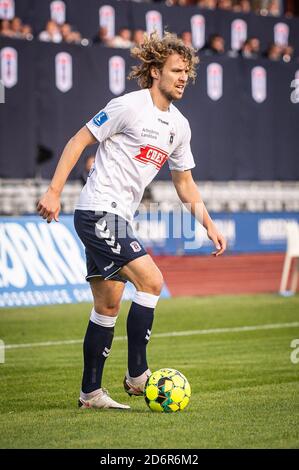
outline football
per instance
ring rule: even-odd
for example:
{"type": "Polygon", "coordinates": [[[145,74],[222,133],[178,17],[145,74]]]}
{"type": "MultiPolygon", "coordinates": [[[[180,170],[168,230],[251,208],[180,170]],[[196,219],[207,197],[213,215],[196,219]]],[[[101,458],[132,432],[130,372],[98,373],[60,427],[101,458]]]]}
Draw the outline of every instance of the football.
{"type": "Polygon", "coordinates": [[[150,409],[155,412],[175,412],[184,410],[189,402],[191,394],[191,387],[186,377],[180,372],[174,369],[168,368],[164,368],[158,370],[150,375],[145,385],[144,392],[145,401],[150,409]]]}

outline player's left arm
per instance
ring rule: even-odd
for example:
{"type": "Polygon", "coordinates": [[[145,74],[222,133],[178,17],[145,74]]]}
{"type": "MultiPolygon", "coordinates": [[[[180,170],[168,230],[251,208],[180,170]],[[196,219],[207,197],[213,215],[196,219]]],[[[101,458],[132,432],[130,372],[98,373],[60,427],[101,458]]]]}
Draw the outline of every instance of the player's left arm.
{"type": "Polygon", "coordinates": [[[191,171],[192,170],[180,171],[171,170],[172,179],[178,195],[182,203],[186,204],[188,209],[197,220],[206,228],[208,237],[211,239],[215,246],[216,250],[212,255],[219,256],[226,250],[226,241],[223,235],[219,231],[208,213],[197,186],[193,179],[191,171]]]}

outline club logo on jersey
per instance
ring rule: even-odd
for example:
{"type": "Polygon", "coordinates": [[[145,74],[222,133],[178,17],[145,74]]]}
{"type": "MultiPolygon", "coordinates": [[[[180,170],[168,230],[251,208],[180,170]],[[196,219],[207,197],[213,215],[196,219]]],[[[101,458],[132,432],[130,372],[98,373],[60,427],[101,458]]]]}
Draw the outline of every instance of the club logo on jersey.
{"type": "Polygon", "coordinates": [[[175,134],[176,133],[172,130],[170,131],[169,144],[172,144],[174,140],[175,134]]]}
{"type": "Polygon", "coordinates": [[[133,251],[136,252],[137,252],[141,251],[141,247],[139,243],[136,241],[134,241],[130,243],[130,245],[133,251]]]}
{"type": "Polygon", "coordinates": [[[15,4],[14,0],[0,0],[0,19],[6,19],[11,20],[15,15],[15,4]]]}
{"type": "Polygon", "coordinates": [[[66,15],[65,16],[66,11],[66,7],[64,2],[62,1],[57,1],[52,1],[50,5],[51,17],[51,19],[60,25],[64,23],[66,15]]]}
{"type": "Polygon", "coordinates": [[[101,126],[108,120],[108,116],[106,112],[105,111],[101,111],[93,118],[93,122],[96,126],[100,127],[101,126]]]}
{"type": "Polygon", "coordinates": [[[152,164],[157,168],[155,169],[160,170],[166,161],[168,157],[168,154],[162,150],[158,148],[151,146],[146,145],[148,146],[144,147],[140,147],[140,154],[134,157],[134,159],[135,159],[142,163],[147,164],[152,164]]]}
{"type": "Polygon", "coordinates": [[[72,88],[73,84],[72,56],[68,53],[64,52],[61,52],[56,55],[55,60],[56,87],[62,92],[64,93],[68,91],[72,88]]]}
{"type": "Polygon", "coordinates": [[[17,84],[18,78],[18,55],[17,51],[13,48],[9,47],[4,47],[1,51],[0,55],[1,59],[0,75],[2,80],[3,85],[7,88],[11,88],[17,84]]]}

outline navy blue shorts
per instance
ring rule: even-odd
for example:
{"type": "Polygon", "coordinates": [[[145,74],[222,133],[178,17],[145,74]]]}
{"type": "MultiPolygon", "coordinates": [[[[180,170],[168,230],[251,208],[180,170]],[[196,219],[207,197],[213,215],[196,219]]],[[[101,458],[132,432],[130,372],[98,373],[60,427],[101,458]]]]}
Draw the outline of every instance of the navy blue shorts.
{"type": "Polygon", "coordinates": [[[133,260],[147,254],[144,248],[134,233],[129,223],[121,217],[115,214],[107,212],[98,212],[86,210],[76,210],[74,214],[74,223],[76,231],[78,235],[85,247],[87,270],[86,280],[88,281],[94,277],[102,277],[105,279],[112,279],[127,282],[117,274],[122,267],[133,260]]]}

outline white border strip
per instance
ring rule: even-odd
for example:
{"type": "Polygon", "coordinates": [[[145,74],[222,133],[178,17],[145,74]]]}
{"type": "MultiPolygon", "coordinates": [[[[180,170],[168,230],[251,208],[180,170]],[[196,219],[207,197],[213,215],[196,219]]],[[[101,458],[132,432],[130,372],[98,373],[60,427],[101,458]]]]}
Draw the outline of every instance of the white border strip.
{"type": "MultiPolygon", "coordinates": [[[[299,322],[294,322],[290,323],[281,323],[269,324],[250,326],[236,327],[226,328],[220,328],[201,330],[195,330],[179,331],[163,333],[153,334],[152,337],[157,338],[175,337],[186,336],[201,335],[212,334],[231,333],[252,331],[265,330],[279,329],[286,328],[294,328],[299,327],[299,322]]],[[[63,345],[67,345],[82,344],[83,340],[78,338],[77,340],[73,340],[51,341],[35,343],[13,344],[9,344],[5,345],[5,350],[12,349],[18,349],[38,347],[58,346],[63,345]]],[[[114,340],[126,340],[126,336],[119,336],[114,338],[114,340]]]]}

